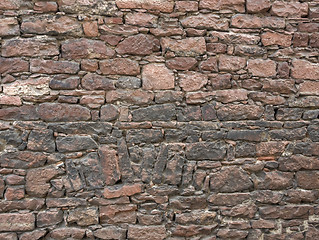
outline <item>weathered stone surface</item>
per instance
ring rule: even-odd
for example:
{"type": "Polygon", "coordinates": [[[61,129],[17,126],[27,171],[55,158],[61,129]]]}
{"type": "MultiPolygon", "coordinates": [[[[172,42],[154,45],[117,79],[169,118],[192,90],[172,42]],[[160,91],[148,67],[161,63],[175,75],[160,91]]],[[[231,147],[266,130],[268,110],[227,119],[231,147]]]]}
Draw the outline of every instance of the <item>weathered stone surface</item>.
{"type": "Polygon", "coordinates": [[[144,66],[142,72],[142,80],[143,88],[149,90],[173,89],[175,85],[175,79],[173,71],[169,70],[164,64],[155,63],[151,63],[144,66]]]}
{"type": "Polygon", "coordinates": [[[291,45],[292,35],[276,33],[268,32],[261,35],[262,42],[264,46],[275,45],[279,45],[284,47],[288,47],[291,45]]]}
{"type": "Polygon", "coordinates": [[[212,191],[221,192],[236,192],[240,191],[247,190],[253,187],[253,183],[249,176],[246,172],[241,169],[237,167],[226,167],[221,169],[221,170],[217,172],[212,174],[210,180],[210,187],[212,191]]]}
{"type": "Polygon", "coordinates": [[[102,228],[95,231],[94,232],[94,236],[99,238],[102,239],[115,239],[124,240],[126,237],[126,230],[124,229],[113,226],[107,226],[109,227],[102,228]]]}
{"type": "Polygon", "coordinates": [[[117,107],[111,104],[107,104],[107,105],[102,106],[100,112],[100,117],[101,121],[111,121],[116,120],[119,116],[119,111],[117,107]]]}
{"type": "Polygon", "coordinates": [[[116,150],[112,149],[106,145],[99,147],[99,148],[98,152],[100,157],[100,161],[103,173],[105,177],[105,183],[108,185],[114,185],[121,177],[121,173],[119,167],[119,161],[118,157],[117,152],[116,150]]]}
{"type": "Polygon", "coordinates": [[[137,34],[139,35],[130,36],[118,44],[116,49],[117,53],[122,54],[143,55],[149,55],[160,50],[160,45],[159,40],[154,37],[150,35],[141,34],[137,34]]]}
{"type": "Polygon", "coordinates": [[[52,130],[32,130],[29,135],[28,139],[28,143],[27,148],[33,151],[39,151],[50,152],[54,152],[55,150],[55,144],[52,130]]]}
{"type": "Polygon", "coordinates": [[[121,77],[117,80],[116,85],[116,87],[124,89],[137,89],[141,87],[142,83],[142,82],[140,78],[132,77],[127,76],[129,77],[121,77]]]}
{"type": "Polygon", "coordinates": [[[109,187],[105,188],[103,193],[104,197],[108,199],[113,198],[117,198],[123,196],[131,196],[142,192],[142,185],[140,184],[134,184],[130,185],[125,185],[109,187]]]}
{"type": "Polygon", "coordinates": [[[115,51],[109,47],[107,47],[103,41],[95,40],[84,39],[82,38],[83,39],[69,40],[62,42],[62,57],[66,59],[73,59],[92,58],[103,59],[111,57],[115,54],[115,51]]]}
{"type": "Polygon", "coordinates": [[[253,60],[249,60],[248,63],[248,68],[249,72],[251,72],[253,76],[266,77],[272,77],[276,75],[276,64],[274,61],[270,60],[255,59],[253,60]]]}
{"type": "Polygon", "coordinates": [[[80,14],[78,13],[85,14],[109,15],[114,15],[117,10],[117,9],[113,0],[112,2],[100,0],[82,1],[78,1],[76,5],[74,5],[74,0],[58,0],[59,6],[59,10],[63,12],[75,14],[80,14]]]}
{"type": "Polygon", "coordinates": [[[319,64],[317,64],[309,62],[310,61],[296,59],[292,61],[293,66],[291,74],[292,77],[298,79],[303,79],[318,80],[319,78],[319,64]]]}
{"type": "Polygon", "coordinates": [[[41,197],[45,197],[51,185],[48,183],[51,179],[59,174],[59,170],[52,166],[48,166],[50,167],[46,167],[28,170],[26,177],[26,191],[28,195],[33,196],[41,197]]]}
{"type": "Polygon", "coordinates": [[[261,172],[258,176],[258,181],[256,181],[256,188],[264,190],[268,189],[273,190],[277,190],[286,189],[292,186],[293,182],[293,173],[290,173],[275,171],[271,172],[261,172]]]}
{"type": "Polygon", "coordinates": [[[218,142],[200,142],[202,143],[197,143],[187,144],[186,147],[186,157],[190,160],[223,160],[226,155],[226,150],[227,150],[226,146],[222,143],[218,142]]]}
{"type": "Polygon", "coordinates": [[[212,10],[231,10],[239,12],[244,12],[245,10],[245,1],[243,0],[237,0],[233,1],[227,0],[221,1],[223,0],[201,0],[199,6],[201,8],[206,8],[212,10]]]}
{"type": "Polygon", "coordinates": [[[246,3],[246,8],[249,13],[254,13],[265,12],[269,10],[271,6],[271,2],[268,0],[247,0],[246,3]]]}
{"type": "Polygon", "coordinates": [[[243,105],[241,104],[237,105],[233,104],[229,104],[221,107],[222,108],[217,109],[217,113],[218,119],[223,120],[236,120],[253,119],[257,119],[262,115],[264,111],[263,107],[258,106],[254,105],[243,105]]]}
{"type": "Polygon", "coordinates": [[[22,18],[21,30],[25,33],[38,34],[58,35],[61,34],[80,35],[82,32],[82,28],[81,24],[77,20],[77,19],[72,17],[60,15],[53,16],[51,15],[43,15],[39,17],[33,16],[27,16],[22,18]]]}
{"type": "Polygon", "coordinates": [[[219,58],[219,70],[224,71],[237,71],[242,69],[245,68],[246,64],[246,59],[241,57],[231,56],[225,55],[221,55],[219,58]]]}
{"type": "Polygon", "coordinates": [[[195,91],[199,90],[204,86],[206,85],[208,81],[208,77],[204,74],[199,73],[195,72],[186,72],[188,73],[180,74],[179,75],[179,84],[181,88],[185,91],[195,91]]]}
{"type": "Polygon", "coordinates": [[[79,64],[75,62],[65,61],[61,61],[47,60],[33,59],[35,60],[31,60],[30,68],[31,72],[35,73],[54,74],[64,73],[69,74],[74,74],[78,72],[79,70],[79,64]]]}
{"type": "Polygon", "coordinates": [[[30,213],[18,214],[20,213],[4,213],[0,214],[0,221],[1,231],[17,232],[20,231],[29,231],[34,229],[35,227],[35,218],[34,214],[30,213]]]}
{"type": "Polygon", "coordinates": [[[98,208],[96,207],[89,207],[87,208],[77,208],[69,212],[67,219],[68,222],[71,223],[75,223],[80,226],[86,226],[96,224],[98,224],[98,208]]]}
{"type": "Polygon", "coordinates": [[[130,225],[128,231],[128,238],[131,239],[137,239],[144,240],[152,238],[152,239],[157,240],[161,240],[166,238],[166,230],[164,226],[146,226],[142,227],[140,226],[136,226],[130,225]]]}
{"type": "Polygon", "coordinates": [[[137,216],[136,212],[137,208],[136,205],[130,204],[126,204],[124,205],[115,205],[101,206],[100,209],[100,222],[103,223],[113,224],[120,223],[128,223],[135,224],[137,216]]]}
{"type": "Polygon", "coordinates": [[[140,73],[140,68],[138,62],[125,58],[117,58],[109,60],[104,60],[100,62],[100,69],[103,74],[110,75],[118,74],[125,75],[136,75],[140,73]]]}
{"type": "Polygon", "coordinates": [[[131,25],[135,25],[139,26],[148,27],[156,26],[156,25],[158,18],[157,16],[146,13],[140,12],[136,12],[132,13],[129,13],[125,15],[125,23],[131,25]]]}
{"type": "Polygon", "coordinates": [[[60,90],[69,90],[76,89],[78,86],[80,82],[80,78],[66,75],[56,75],[58,76],[54,76],[50,81],[49,86],[51,89],[60,90]]]}
{"type": "Polygon", "coordinates": [[[36,37],[32,38],[17,38],[5,40],[2,45],[2,56],[8,57],[17,56],[27,56],[31,57],[38,56],[52,56],[59,55],[59,49],[58,44],[55,38],[45,37],[36,37]]]}
{"type": "Polygon", "coordinates": [[[83,121],[88,120],[91,118],[90,111],[86,108],[81,106],[75,105],[64,104],[52,103],[42,103],[44,104],[40,104],[38,111],[40,118],[46,121],[52,122],[57,121],[83,121]]]}
{"type": "Polygon", "coordinates": [[[308,13],[308,3],[291,2],[285,3],[280,1],[276,1],[272,4],[271,13],[274,15],[282,17],[303,17],[307,15],[308,13]]]}
{"type": "Polygon", "coordinates": [[[165,104],[161,105],[157,105],[151,106],[144,108],[142,108],[132,111],[133,119],[133,121],[159,121],[157,120],[167,121],[172,120],[176,115],[176,110],[174,105],[172,104],[165,104]]]}
{"type": "Polygon", "coordinates": [[[115,89],[114,85],[111,79],[107,78],[103,76],[92,73],[88,73],[82,78],[81,83],[82,87],[88,90],[111,90],[115,89]]]}
{"type": "Polygon", "coordinates": [[[317,189],[319,185],[319,172],[317,171],[300,171],[296,173],[296,175],[297,183],[300,188],[307,189],[317,189]]]}
{"type": "Polygon", "coordinates": [[[36,223],[38,227],[43,227],[58,224],[63,221],[63,211],[59,210],[49,210],[51,211],[47,211],[39,212],[37,216],[37,221],[36,223]]]}
{"type": "Polygon", "coordinates": [[[218,16],[214,14],[197,14],[199,15],[190,16],[185,18],[181,20],[181,24],[185,27],[197,28],[201,29],[218,30],[228,30],[228,26],[229,24],[227,19],[222,19],[218,16]]]}
{"type": "Polygon", "coordinates": [[[20,35],[20,31],[17,19],[13,18],[3,18],[5,19],[1,19],[0,26],[0,35],[1,37],[10,36],[15,36],[20,35]]]}
{"type": "Polygon", "coordinates": [[[25,72],[29,71],[29,65],[28,61],[23,60],[19,58],[6,58],[0,57],[0,74],[7,73],[25,72]]]}
{"type": "Polygon", "coordinates": [[[84,236],[86,231],[85,230],[85,229],[78,228],[72,227],[64,227],[60,228],[57,228],[51,231],[49,235],[51,238],[56,239],[69,239],[67,238],[76,239],[82,239],[84,236]]]}
{"type": "Polygon", "coordinates": [[[57,146],[57,150],[60,152],[72,152],[89,150],[97,148],[97,144],[96,143],[91,137],[87,136],[78,136],[74,135],[76,136],[61,137],[57,137],[56,142],[57,146]]]}
{"type": "Polygon", "coordinates": [[[191,57],[192,56],[202,55],[206,52],[206,48],[205,39],[202,37],[196,37],[192,38],[188,38],[179,40],[175,40],[170,38],[162,38],[161,41],[162,52],[170,51],[174,52],[177,56],[191,57]]]}
{"type": "Polygon", "coordinates": [[[120,8],[130,8],[143,8],[149,10],[164,12],[168,13],[173,11],[174,5],[174,1],[170,0],[165,0],[161,1],[157,0],[144,1],[136,0],[116,0],[116,5],[120,8]]]}
{"type": "Polygon", "coordinates": [[[2,167],[17,168],[25,168],[40,167],[44,165],[46,163],[47,159],[47,155],[46,155],[42,153],[38,153],[25,151],[20,151],[22,152],[12,152],[2,153],[0,157],[0,166],[2,167]]]}

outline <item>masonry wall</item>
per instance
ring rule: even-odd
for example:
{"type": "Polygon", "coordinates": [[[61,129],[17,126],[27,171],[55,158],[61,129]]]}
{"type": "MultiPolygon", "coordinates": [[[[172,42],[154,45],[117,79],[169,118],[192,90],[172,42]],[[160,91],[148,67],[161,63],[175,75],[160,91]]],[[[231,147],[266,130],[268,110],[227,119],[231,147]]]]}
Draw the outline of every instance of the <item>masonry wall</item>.
{"type": "Polygon", "coordinates": [[[0,0],[0,75],[0,239],[103,239],[170,240],[189,239],[312,240],[319,239],[319,143],[319,50],[319,1],[225,0],[175,1],[171,0],[59,0],[55,1],[21,0],[0,0]]]}

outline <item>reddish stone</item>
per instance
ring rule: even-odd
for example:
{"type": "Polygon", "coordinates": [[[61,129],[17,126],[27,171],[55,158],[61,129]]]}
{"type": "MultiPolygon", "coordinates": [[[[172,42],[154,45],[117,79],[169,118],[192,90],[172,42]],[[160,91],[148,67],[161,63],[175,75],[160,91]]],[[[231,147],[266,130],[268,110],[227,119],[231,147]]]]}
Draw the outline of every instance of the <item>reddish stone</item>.
{"type": "Polygon", "coordinates": [[[84,236],[86,232],[85,229],[78,228],[72,227],[65,227],[61,228],[57,228],[51,231],[49,235],[50,235],[51,238],[60,240],[72,238],[70,239],[83,239],[84,236]]]}
{"type": "Polygon", "coordinates": [[[253,187],[253,185],[252,181],[247,173],[241,169],[237,167],[226,167],[217,172],[212,174],[210,180],[210,187],[212,191],[221,192],[235,192],[240,191],[247,190],[253,187]]]}
{"type": "Polygon", "coordinates": [[[218,71],[217,58],[215,57],[210,57],[206,60],[201,62],[199,66],[199,68],[203,71],[219,72],[218,71]]]}
{"type": "Polygon", "coordinates": [[[194,38],[189,38],[178,40],[174,40],[170,38],[163,38],[161,39],[161,43],[162,51],[165,52],[169,50],[169,51],[173,51],[177,56],[195,56],[204,54],[206,50],[206,46],[205,39],[202,37],[198,37],[194,38]]]}
{"type": "Polygon", "coordinates": [[[299,91],[301,95],[319,95],[319,82],[313,81],[305,81],[301,83],[299,87],[299,91]]]}
{"type": "Polygon", "coordinates": [[[207,8],[205,9],[216,10],[232,10],[238,12],[245,12],[245,1],[243,0],[200,0],[200,1],[199,5],[200,9],[207,8]]]}
{"type": "Polygon", "coordinates": [[[314,33],[312,34],[311,34],[310,38],[309,45],[314,48],[318,48],[319,46],[319,35],[318,33],[314,33]]]}
{"type": "Polygon", "coordinates": [[[289,172],[284,172],[275,171],[271,172],[264,172],[260,173],[258,180],[255,183],[257,189],[261,189],[264,190],[268,189],[273,190],[281,190],[286,189],[292,187],[294,174],[289,172]]]}
{"type": "Polygon", "coordinates": [[[135,12],[133,13],[129,13],[125,15],[125,23],[131,25],[135,25],[145,27],[151,27],[156,25],[158,17],[157,16],[146,13],[140,12],[135,12]]]}
{"type": "Polygon", "coordinates": [[[117,107],[114,105],[108,104],[103,106],[102,105],[100,112],[100,117],[101,121],[112,121],[116,120],[119,116],[119,111],[117,107]]]}
{"type": "Polygon", "coordinates": [[[54,16],[48,15],[44,15],[40,16],[36,16],[24,17],[22,20],[21,29],[24,33],[39,34],[57,35],[60,34],[78,35],[82,34],[82,25],[78,22],[76,18],[67,16],[59,15],[54,16]]]}
{"type": "Polygon", "coordinates": [[[49,87],[52,89],[58,90],[67,89],[67,90],[76,89],[78,86],[80,82],[80,81],[79,77],[70,77],[67,75],[57,75],[50,80],[49,87]]]}
{"type": "Polygon", "coordinates": [[[160,50],[160,45],[159,40],[154,37],[154,36],[142,34],[138,34],[138,35],[131,36],[125,39],[117,45],[116,52],[120,54],[145,55],[149,55],[160,50]]]}
{"type": "Polygon", "coordinates": [[[313,227],[309,227],[307,232],[306,233],[305,240],[310,240],[319,238],[319,230],[313,227]]]}
{"type": "Polygon", "coordinates": [[[0,97],[0,105],[8,105],[21,106],[22,104],[20,97],[16,96],[9,96],[3,95],[1,96],[0,97]]]}
{"type": "Polygon", "coordinates": [[[261,28],[263,25],[261,18],[257,17],[258,16],[250,15],[238,14],[234,16],[233,16],[231,20],[231,24],[233,27],[242,28],[261,28]]]}
{"type": "Polygon", "coordinates": [[[299,79],[303,79],[318,80],[319,78],[319,64],[317,64],[304,60],[296,59],[292,61],[293,68],[292,69],[291,76],[294,78],[299,79]]]}
{"type": "Polygon", "coordinates": [[[10,201],[15,200],[19,200],[24,198],[25,196],[24,188],[18,187],[7,187],[6,191],[4,196],[6,200],[10,201]]]}
{"type": "Polygon", "coordinates": [[[26,151],[23,151],[19,152],[10,152],[1,154],[0,159],[1,160],[0,165],[1,167],[18,168],[27,168],[38,167],[42,166],[46,163],[47,159],[47,155],[46,155],[42,153],[38,153],[26,151]]]}
{"type": "Polygon", "coordinates": [[[296,175],[297,183],[300,188],[307,189],[317,189],[319,185],[319,171],[300,171],[296,173],[296,175]]]}
{"type": "Polygon", "coordinates": [[[304,33],[295,32],[293,38],[293,46],[296,47],[306,47],[308,46],[308,42],[309,40],[308,34],[304,33]]]}
{"type": "Polygon", "coordinates": [[[21,5],[22,2],[19,0],[2,0],[0,3],[0,9],[3,10],[18,10],[21,5]]]}
{"type": "Polygon", "coordinates": [[[164,64],[158,63],[152,63],[148,64],[143,67],[142,76],[143,88],[146,89],[151,90],[172,89],[175,87],[175,80],[173,71],[169,70],[164,64]]]}
{"type": "Polygon", "coordinates": [[[25,181],[23,176],[15,175],[11,174],[13,175],[7,175],[5,179],[5,182],[10,185],[21,185],[25,184],[25,181]]]}
{"type": "Polygon", "coordinates": [[[95,230],[94,232],[94,236],[101,239],[115,239],[122,240],[126,239],[126,230],[118,227],[112,226],[108,226],[103,228],[95,230]]]}
{"type": "Polygon", "coordinates": [[[153,0],[144,1],[136,0],[116,0],[116,5],[120,8],[128,9],[141,8],[149,10],[158,11],[168,13],[172,12],[174,7],[174,1],[170,0],[161,0],[163,1],[153,0]]]}
{"type": "Polygon", "coordinates": [[[256,13],[267,12],[271,6],[271,4],[270,0],[247,0],[246,3],[246,8],[249,13],[256,13]]]}
{"type": "Polygon", "coordinates": [[[199,14],[197,15],[189,16],[181,20],[181,24],[185,27],[192,28],[206,29],[223,30],[228,30],[229,26],[228,20],[226,19],[220,18],[216,16],[218,15],[212,14],[199,14]]]}
{"type": "Polygon", "coordinates": [[[264,46],[277,45],[283,46],[284,47],[288,47],[291,45],[292,35],[270,32],[268,32],[261,35],[261,39],[264,46]]]}
{"type": "Polygon", "coordinates": [[[249,200],[250,198],[250,194],[248,193],[216,193],[218,194],[213,194],[208,197],[207,201],[215,205],[222,206],[232,206],[240,204],[245,201],[249,200]]]}
{"type": "Polygon", "coordinates": [[[52,209],[54,210],[44,211],[42,211],[38,213],[37,218],[37,226],[40,227],[45,227],[58,224],[63,221],[63,212],[64,211],[52,209]]]}
{"type": "Polygon", "coordinates": [[[239,104],[237,105],[233,104],[229,104],[223,106],[218,109],[217,108],[217,113],[218,119],[223,120],[229,121],[230,120],[246,120],[251,119],[249,120],[255,119],[259,119],[261,115],[262,115],[264,111],[263,107],[254,105],[247,105],[239,104]]]}
{"type": "Polygon", "coordinates": [[[101,206],[100,209],[100,219],[101,223],[107,223],[111,224],[118,223],[130,223],[135,224],[137,215],[136,213],[137,209],[137,206],[132,204],[127,204],[123,205],[115,205],[101,206]]]}
{"type": "Polygon", "coordinates": [[[98,214],[98,208],[96,207],[86,207],[84,208],[81,207],[77,208],[73,209],[75,210],[70,210],[67,218],[67,222],[71,224],[74,223],[75,223],[80,226],[87,226],[97,224],[99,223],[98,214]]]}
{"type": "Polygon", "coordinates": [[[94,72],[98,69],[98,62],[96,60],[84,59],[81,62],[81,69],[85,71],[89,71],[94,72]]]}
{"type": "Polygon", "coordinates": [[[142,192],[142,185],[140,184],[134,184],[130,185],[125,185],[110,187],[105,188],[104,191],[104,197],[108,199],[113,198],[115,198],[123,196],[131,196],[142,192]]]}
{"type": "Polygon", "coordinates": [[[110,45],[115,46],[119,43],[122,38],[122,36],[110,35],[103,35],[99,38],[102,40],[106,42],[110,45]]]}
{"type": "Polygon", "coordinates": [[[247,97],[248,92],[246,90],[240,89],[230,89],[228,90],[220,90],[216,91],[215,95],[217,100],[223,103],[228,103],[236,101],[244,101],[248,99],[248,95],[247,97]]]}
{"type": "Polygon", "coordinates": [[[294,93],[297,91],[295,87],[295,81],[293,80],[265,80],[263,81],[262,82],[264,91],[272,92],[272,93],[276,92],[284,94],[289,94],[294,93]]]}
{"type": "Polygon", "coordinates": [[[0,72],[1,74],[6,73],[26,72],[30,71],[29,70],[29,65],[28,61],[23,60],[19,58],[4,58],[0,57],[0,72]]]}
{"type": "Polygon", "coordinates": [[[113,185],[119,180],[120,180],[121,175],[120,171],[119,166],[117,151],[113,149],[112,149],[106,145],[99,147],[99,151],[100,161],[104,175],[105,179],[105,183],[108,185],[113,185]]]}
{"type": "Polygon", "coordinates": [[[55,144],[54,140],[53,131],[49,129],[45,129],[41,130],[32,130],[29,135],[28,140],[27,148],[33,151],[53,152],[55,151],[55,144]]]}
{"type": "Polygon", "coordinates": [[[194,1],[178,1],[175,3],[175,7],[176,11],[183,12],[193,12],[198,11],[198,2],[194,1]]]}
{"type": "Polygon", "coordinates": [[[22,234],[21,234],[19,239],[22,240],[37,240],[42,238],[46,235],[47,231],[45,230],[35,230],[31,232],[26,232],[22,234]]]}
{"type": "Polygon", "coordinates": [[[111,90],[115,89],[114,85],[111,79],[107,78],[103,76],[92,73],[87,73],[82,79],[81,83],[82,87],[88,90],[111,90]]]}
{"type": "MultiPolygon", "coordinates": [[[[186,226],[182,225],[178,225],[173,229],[173,233],[171,233],[175,236],[184,237],[189,237],[201,235],[208,236],[211,234],[212,230],[212,229],[216,227],[216,224],[211,225],[207,226],[195,225],[194,224],[186,226]]],[[[212,238],[212,240],[214,240],[217,238],[212,238]]]]}
{"type": "Polygon", "coordinates": [[[55,74],[66,73],[70,74],[74,74],[78,72],[79,70],[79,64],[75,62],[63,61],[46,60],[34,59],[35,60],[31,60],[31,64],[30,68],[31,72],[36,73],[55,74]]]}
{"type": "Polygon", "coordinates": [[[187,57],[174,57],[176,58],[168,59],[166,62],[166,66],[171,69],[182,70],[189,70],[193,68],[196,65],[197,61],[195,58],[187,57]]]}
{"type": "Polygon", "coordinates": [[[21,214],[17,213],[4,213],[0,214],[0,227],[1,231],[17,232],[34,230],[35,226],[35,218],[34,214],[30,213],[21,214]]]}
{"type": "Polygon", "coordinates": [[[276,62],[275,62],[271,60],[255,59],[250,59],[252,60],[248,60],[248,71],[252,73],[253,76],[266,77],[271,77],[276,75],[276,62]]]}
{"type": "Polygon", "coordinates": [[[193,72],[188,72],[184,74],[179,74],[179,83],[181,88],[185,91],[195,91],[200,89],[204,86],[206,85],[208,80],[207,75],[201,73],[193,72]]]}
{"type": "Polygon", "coordinates": [[[260,214],[262,218],[267,219],[275,219],[279,218],[286,219],[308,219],[309,215],[313,212],[313,207],[308,205],[293,206],[291,205],[286,205],[284,206],[269,206],[261,207],[260,210],[260,214]]]}
{"type": "Polygon", "coordinates": [[[3,120],[38,120],[39,118],[36,107],[33,105],[23,105],[25,106],[6,108],[0,109],[0,119],[3,120]]]}
{"type": "Polygon", "coordinates": [[[81,39],[78,39],[74,40],[68,40],[64,42],[62,42],[62,57],[68,59],[94,58],[98,58],[103,59],[111,57],[115,54],[114,50],[106,46],[104,42],[97,40],[81,39]]]}
{"type": "Polygon", "coordinates": [[[140,72],[140,68],[138,62],[125,58],[114,58],[116,59],[106,60],[100,61],[100,69],[103,74],[110,75],[118,74],[123,75],[138,75],[140,72]]]}
{"type": "Polygon", "coordinates": [[[227,49],[227,45],[226,44],[218,43],[208,43],[206,44],[207,50],[207,52],[214,53],[226,53],[227,49]]]}
{"type": "MultiPolygon", "coordinates": [[[[19,27],[18,22],[15,18],[3,18],[5,19],[1,19],[0,26],[0,35],[1,37],[8,36],[13,36],[20,35],[20,31],[19,27]]],[[[1,9],[1,5],[0,7],[1,9]]]]}
{"type": "Polygon", "coordinates": [[[85,121],[90,119],[91,117],[90,112],[87,108],[77,105],[66,104],[50,103],[44,103],[39,105],[39,107],[38,112],[41,119],[45,121],[85,121]]]}
{"type": "Polygon", "coordinates": [[[219,58],[219,70],[222,71],[237,71],[245,68],[246,66],[246,58],[234,56],[222,55],[219,58]]]}
{"type": "Polygon", "coordinates": [[[138,89],[136,90],[121,90],[107,91],[106,96],[106,102],[108,103],[112,103],[119,100],[124,102],[136,104],[144,104],[152,102],[154,98],[154,93],[150,91],[145,91],[138,89]]]}
{"type": "Polygon", "coordinates": [[[308,12],[308,3],[290,2],[286,2],[276,1],[272,4],[271,13],[272,14],[281,17],[287,17],[298,18],[307,16],[308,12]]]}
{"type": "Polygon", "coordinates": [[[3,240],[18,240],[17,234],[15,233],[0,233],[0,239],[3,240]]]}
{"type": "Polygon", "coordinates": [[[36,2],[34,3],[34,7],[33,9],[38,12],[44,13],[49,12],[57,12],[58,8],[58,6],[56,2],[36,2]]]}
{"type": "Polygon", "coordinates": [[[83,30],[85,35],[89,37],[97,37],[99,34],[98,25],[97,21],[87,21],[89,22],[84,22],[83,25],[83,30]]]}
{"type": "Polygon", "coordinates": [[[29,196],[45,197],[51,185],[47,182],[59,174],[59,172],[56,168],[52,167],[46,167],[44,168],[32,169],[27,172],[26,179],[26,191],[29,196]]]}
{"type": "Polygon", "coordinates": [[[247,237],[248,233],[248,231],[239,230],[231,229],[220,229],[219,231],[218,229],[217,236],[219,237],[229,239],[245,239],[247,237]]]}
{"type": "Polygon", "coordinates": [[[256,145],[256,152],[257,156],[280,156],[284,151],[287,144],[287,142],[261,142],[256,145]]]}
{"type": "Polygon", "coordinates": [[[162,240],[166,238],[166,230],[165,226],[161,225],[162,226],[144,226],[130,225],[128,229],[128,238],[134,240],[146,240],[150,239],[157,240],[162,240]]]}

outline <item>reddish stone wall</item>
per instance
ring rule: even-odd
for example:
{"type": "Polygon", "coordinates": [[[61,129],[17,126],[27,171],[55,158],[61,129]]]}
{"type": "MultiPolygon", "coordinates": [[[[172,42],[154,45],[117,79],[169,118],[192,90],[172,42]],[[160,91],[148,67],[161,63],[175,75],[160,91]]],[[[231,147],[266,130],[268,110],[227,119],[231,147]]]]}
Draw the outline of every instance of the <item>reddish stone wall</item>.
{"type": "Polygon", "coordinates": [[[319,239],[319,144],[319,50],[319,1],[229,0],[205,0],[183,1],[161,0],[0,0],[0,37],[1,45],[0,68],[0,239],[135,239],[170,240],[189,239],[312,240],[319,239]]]}

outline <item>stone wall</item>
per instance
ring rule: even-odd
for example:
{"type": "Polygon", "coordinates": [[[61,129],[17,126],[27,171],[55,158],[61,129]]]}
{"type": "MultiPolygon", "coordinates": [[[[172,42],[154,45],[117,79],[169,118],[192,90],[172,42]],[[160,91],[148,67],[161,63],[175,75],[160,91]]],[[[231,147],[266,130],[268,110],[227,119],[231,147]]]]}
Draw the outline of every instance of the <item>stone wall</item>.
{"type": "Polygon", "coordinates": [[[319,121],[319,1],[299,0],[201,0],[183,1],[161,0],[0,0],[0,39],[1,45],[0,68],[1,81],[0,98],[0,240],[69,239],[135,239],[170,240],[189,239],[312,240],[319,239],[319,121]]]}

